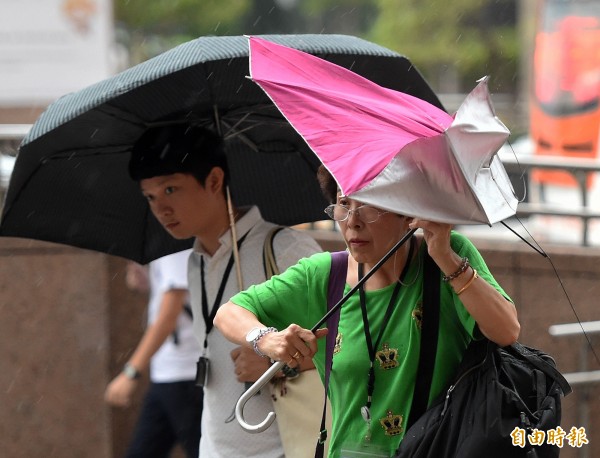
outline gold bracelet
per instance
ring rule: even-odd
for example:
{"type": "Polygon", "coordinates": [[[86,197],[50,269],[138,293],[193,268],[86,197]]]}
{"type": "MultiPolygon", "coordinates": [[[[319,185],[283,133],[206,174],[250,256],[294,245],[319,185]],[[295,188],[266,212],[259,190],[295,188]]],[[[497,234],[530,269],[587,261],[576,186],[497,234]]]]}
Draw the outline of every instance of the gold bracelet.
{"type": "Polygon", "coordinates": [[[456,293],[458,297],[461,294],[471,286],[475,279],[477,279],[479,276],[476,269],[473,268],[473,275],[467,283],[457,292],[456,293]]]}

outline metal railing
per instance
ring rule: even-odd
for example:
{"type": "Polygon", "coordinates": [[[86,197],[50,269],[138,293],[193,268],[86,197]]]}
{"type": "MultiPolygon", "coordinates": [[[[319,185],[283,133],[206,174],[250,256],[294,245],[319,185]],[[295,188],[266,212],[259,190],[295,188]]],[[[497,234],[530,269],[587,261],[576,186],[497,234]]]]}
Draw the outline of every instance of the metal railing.
{"type": "MultiPolygon", "coordinates": [[[[543,192],[544,184],[540,183],[535,184],[542,190],[541,194],[542,198],[535,202],[520,202],[517,208],[517,216],[542,215],[564,217],[577,217],[583,222],[581,241],[584,246],[590,246],[590,220],[600,219],[600,210],[591,207],[590,203],[588,183],[594,174],[600,172],[600,162],[596,160],[579,158],[569,158],[553,156],[528,155],[517,158],[505,156],[501,159],[508,173],[513,175],[531,176],[531,171],[536,170],[560,171],[569,173],[577,182],[580,198],[580,203],[570,202],[566,205],[559,205],[543,201],[543,192]]],[[[530,188],[531,182],[526,185],[530,188]]]]}
{"type": "Polygon", "coordinates": [[[31,128],[31,124],[0,124],[0,211],[2,206],[14,162],[14,157],[22,140],[27,134],[31,128]]]}
{"type": "Polygon", "coordinates": [[[32,126],[29,124],[0,124],[0,152],[7,154],[14,154],[16,151],[21,141],[29,131],[32,126]]]}
{"type": "MultiPolygon", "coordinates": [[[[553,325],[549,327],[549,334],[555,337],[581,336],[584,332],[589,337],[600,334],[600,321],[589,321],[591,322],[572,323],[553,325]]],[[[564,375],[568,382],[573,385],[584,385],[598,383],[600,382],[600,370],[587,371],[587,363],[589,344],[586,339],[581,350],[579,372],[568,373],[564,375]]]]}
{"type": "MultiPolygon", "coordinates": [[[[595,404],[590,392],[592,386],[600,382],[600,370],[588,370],[588,361],[590,346],[595,338],[600,335],[600,321],[591,321],[587,322],[559,324],[550,326],[548,331],[551,336],[566,338],[576,336],[581,336],[585,333],[589,337],[582,342],[579,353],[578,372],[567,373],[563,374],[569,383],[574,386],[578,386],[578,392],[580,397],[580,401],[577,406],[577,416],[578,424],[584,426],[589,432],[591,429],[591,412],[590,407],[595,404]]],[[[588,447],[581,447],[578,454],[582,458],[589,458],[589,452],[588,447]]]]}

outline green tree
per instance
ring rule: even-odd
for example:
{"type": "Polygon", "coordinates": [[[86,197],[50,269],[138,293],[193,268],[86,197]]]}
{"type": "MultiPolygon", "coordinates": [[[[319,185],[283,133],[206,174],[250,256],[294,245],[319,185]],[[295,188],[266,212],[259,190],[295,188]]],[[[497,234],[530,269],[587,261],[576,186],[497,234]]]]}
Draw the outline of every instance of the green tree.
{"type": "Polygon", "coordinates": [[[349,34],[364,37],[372,26],[374,21],[377,17],[377,0],[303,0],[298,2],[308,28],[313,33],[326,33],[349,34]]]}
{"type": "Polygon", "coordinates": [[[519,47],[516,26],[516,0],[375,0],[379,8],[379,15],[369,35],[371,40],[407,56],[439,92],[468,92],[474,85],[475,80],[487,74],[491,75],[491,85],[497,92],[515,92],[515,80],[518,70],[519,47]]]}
{"type": "Polygon", "coordinates": [[[173,47],[178,44],[203,35],[217,35],[315,33],[345,33],[364,37],[376,16],[377,8],[374,0],[172,0],[114,0],[115,16],[118,26],[119,40],[130,50],[132,65],[173,47]]]}
{"type": "Polygon", "coordinates": [[[491,75],[491,87],[495,92],[516,93],[519,50],[516,22],[516,0],[215,0],[115,0],[115,17],[119,26],[121,40],[130,51],[132,65],[198,36],[282,33],[340,33],[360,36],[407,55],[432,85],[437,92],[469,92],[476,79],[487,74],[491,75]]]}
{"type": "Polygon", "coordinates": [[[211,35],[226,35],[239,34],[240,22],[250,6],[249,0],[114,0],[114,13],[119,32],[120,39],[132,53],[132,64],[138,63],[186,41],[202,36],[211,35]]]}

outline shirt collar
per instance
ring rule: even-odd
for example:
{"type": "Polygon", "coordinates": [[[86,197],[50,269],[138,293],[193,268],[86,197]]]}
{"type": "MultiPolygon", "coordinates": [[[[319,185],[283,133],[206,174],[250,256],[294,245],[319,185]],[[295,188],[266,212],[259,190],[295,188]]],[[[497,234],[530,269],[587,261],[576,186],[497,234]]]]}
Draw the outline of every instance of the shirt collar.
{"type": "MultiPolygon", "coordinates": [[[[262,216],[258,207],[256,206],[252,206],[250,207],[242,207],[243,210],[247,210],[243,216],[235,224],[237,241],[253,228],[256,224],[262,220],[262,216]]],[[[216,254],[223,251],[228,252],[232,247],[231,227],[218,239],[221,245],[215,253],[216,254]]],[[[209,256],[205,251],[199,239],[195,239],[193,248],[194,252],[201,254],[205,256],[209,256]]]]}

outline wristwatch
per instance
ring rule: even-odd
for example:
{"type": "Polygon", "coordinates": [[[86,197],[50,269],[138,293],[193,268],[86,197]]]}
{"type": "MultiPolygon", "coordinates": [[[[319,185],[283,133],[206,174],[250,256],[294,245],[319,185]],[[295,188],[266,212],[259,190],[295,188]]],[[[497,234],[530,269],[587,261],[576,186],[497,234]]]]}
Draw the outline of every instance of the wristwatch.
{"type": "Polygon", "coordinates": [[[249,331],[246,335],[246,341],[252,344],[254,350],[259,356],[263,357],[267,357],[267,355],[263,354],[259,349],[257,344],[260,339],[265,335],[272,332],[278,332],[277,328],[271,327],[267,327],[263,328],[255,327],[249,331]]]}
{"type": "Polygon", "coordinates": [[[123,368],[123,372],[125,376],[129,379],[134,380],[141,378],[141,373],[134,366],[129,363],[126,363],[123,368]]]}

